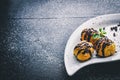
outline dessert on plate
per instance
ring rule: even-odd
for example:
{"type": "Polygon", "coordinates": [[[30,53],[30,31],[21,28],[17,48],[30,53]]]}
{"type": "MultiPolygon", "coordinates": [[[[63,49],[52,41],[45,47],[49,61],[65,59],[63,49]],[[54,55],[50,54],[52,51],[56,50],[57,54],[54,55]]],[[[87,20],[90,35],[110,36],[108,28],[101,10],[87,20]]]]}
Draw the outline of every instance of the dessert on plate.
{"type": "Polygon", "coordinates": [[[86,61],[90,59],[91,59],[93,52],[94,54],[94,49],[92,43],[85,41],[81,41],[80,43],[75,46],[74,50],[74,54],[78,61],[82,61],[80,62],[86,61]]]}

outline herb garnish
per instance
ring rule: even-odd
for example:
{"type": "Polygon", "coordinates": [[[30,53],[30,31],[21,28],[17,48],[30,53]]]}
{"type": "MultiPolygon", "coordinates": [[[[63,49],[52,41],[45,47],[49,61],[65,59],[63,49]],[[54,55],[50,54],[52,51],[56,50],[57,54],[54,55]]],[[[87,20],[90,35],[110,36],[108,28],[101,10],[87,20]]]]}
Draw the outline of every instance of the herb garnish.
{"type": "Polygon", "coordinates": [[[102,28],[99,28],[99,33],[94,33],[92,37],[95,39],[98,38],[104,37],[106,33],[102,28]]]}

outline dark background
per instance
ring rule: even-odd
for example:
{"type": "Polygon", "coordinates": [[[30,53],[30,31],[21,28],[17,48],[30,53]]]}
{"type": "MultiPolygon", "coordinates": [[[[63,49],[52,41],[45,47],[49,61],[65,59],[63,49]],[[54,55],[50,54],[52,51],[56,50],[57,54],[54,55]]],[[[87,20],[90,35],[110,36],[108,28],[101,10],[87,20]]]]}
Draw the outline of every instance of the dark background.
{"type": "Polygon", "coordinates": [[[120,11],[120,0],[0,0],[0,80],[120,80],[120,61],[110,62],[111,63],[96,64],[85,67],[77,72],[76,74],[71,77],[68,76],[65,69],[64,62],[64,50],[68,39],[74,30],[80,25],[84,22],[91,18],[101,15],[106,14],[119,13],[120,11]]]}

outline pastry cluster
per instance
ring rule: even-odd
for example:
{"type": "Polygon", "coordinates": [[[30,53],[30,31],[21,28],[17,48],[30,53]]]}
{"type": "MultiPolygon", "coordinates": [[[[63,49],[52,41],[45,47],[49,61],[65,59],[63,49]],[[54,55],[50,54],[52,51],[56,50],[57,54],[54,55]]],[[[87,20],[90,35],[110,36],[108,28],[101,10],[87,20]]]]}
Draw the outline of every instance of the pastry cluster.
{"type": "Polygon", "coordinates": [[[105,32],[102,32],[100,28],[99,32],[100,31],[99,33],[98,31],[93,29],[94,28],[90,28],[88,29],[84,29],[81,34],[81,39],[80,37],[81,42],[75,46],[74,50],[74,54],[77,59],[78,60],[83,62],[88,60],[91,59],[92,55],[94,52],[95,51],[97,52],[96,56],[99,57],[108,57],[114,54],[115,54],[116,48],[116,47],[115,43],[106,36],[105,35],[104,36],[105,32]]]}

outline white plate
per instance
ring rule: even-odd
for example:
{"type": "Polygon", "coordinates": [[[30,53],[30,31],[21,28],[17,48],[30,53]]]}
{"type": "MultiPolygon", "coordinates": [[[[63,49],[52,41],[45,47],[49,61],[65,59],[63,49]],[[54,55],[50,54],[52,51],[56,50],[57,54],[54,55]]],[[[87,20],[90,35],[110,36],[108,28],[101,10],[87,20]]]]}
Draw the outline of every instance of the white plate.
{"type": "Polygon", "coordinates": [[[118,46],[120,46],[120,27],[119,26],[119,31],[117,31],[117,36],[115,37],[113,37],[113,33],[116,31],[110,31],[110,27],[117,26],[120,22],[120,13],[116,14],[111,14],[99,16],[91,19],[81,25],[73,32],[68,41],[66,45],[64,57],[64,59],[66,70],[69,76],[73,75],[76,72],[80,69],[84,67],[85,66],[96,63],[108,62],[111,61],[120,60],[120,47],[119,48],[118,46]],[[80,63],[80,62],[76,60],[75,56],[73,54],[74,47],[80,42],[81,31],[86,28],[90,28],[93,27],[94,29],[98,29],[102,27],[105,27],[105,31],[107,32],[107,36],[111,39],[114,40],[117,45],[117,49],[117,53],[114,55],[110,57],[104,58],[98,58],[94,57],[91,59],[85,62],[80,63]]]}

